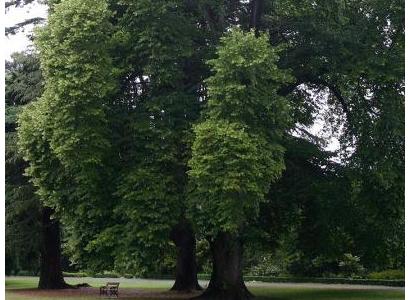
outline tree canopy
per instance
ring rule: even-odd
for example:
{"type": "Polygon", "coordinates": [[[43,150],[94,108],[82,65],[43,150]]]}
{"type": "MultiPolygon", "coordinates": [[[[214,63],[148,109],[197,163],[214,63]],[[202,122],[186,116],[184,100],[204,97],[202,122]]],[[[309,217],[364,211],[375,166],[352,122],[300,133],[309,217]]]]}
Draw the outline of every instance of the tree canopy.
{"type": "Polygon", "coordinates": [[[242,281],[242,271],[234,272],[233,265],[242,266],[242,246],[250,241],[259,241],[258,247],[273,254],[282,250],[292,257],[287,267],[289,272],[307,275],[341,271],[340,259],[359,259],[368,270],[402,268],[404,259],[404,0],[394,0],[387,5],[381,0],[318,1],[264,0],[240,1],[163,1],[66,0],[49,2],[50,12],[48,23],[36,31],[35,40],[45,85],[36,80],[40,75],[37,62],[28,57],[14,56],[7,74],[7,103],[10,118],[16,105],[25,104],[41,92],[40,100],[29,104],[19,116],[18,145],[28,165],[26,170],[40,200],[54,209],[63,222],[71,259],[83,269],[110,270],[142,274],[164,272],[166,260],[174,260],[176,273],[190,273],[185,289],[196,288],[195,238],[209,241],[213,270],[209,288],[225,299],[250,297],[242,281]],[[333,153],[324,149],[328,141],[310,130],[320,117],[328,130],[337,137],[340,145],[333,153]],[[224,289],[224,282],[242,290],[241,295],[224,289]],[[223,268],[234,280],[224,279],[223,268]]]}

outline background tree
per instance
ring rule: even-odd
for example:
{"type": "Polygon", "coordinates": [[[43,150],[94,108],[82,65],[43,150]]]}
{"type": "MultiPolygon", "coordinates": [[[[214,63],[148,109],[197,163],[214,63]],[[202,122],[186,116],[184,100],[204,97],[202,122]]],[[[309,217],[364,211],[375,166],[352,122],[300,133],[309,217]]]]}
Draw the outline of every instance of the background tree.
{"type": "Polygon", "coordinates": [[[115,29],[112,37],[114,46],[111,53],[119,73],[120,88],[112,98],[109,107],[111,114],[109,121],[113,135],[116,139],[112,139],[113,153],[118,153],[119,158],[114,167],[120,175],[115,181],[115,190],[112,195],[117,201],[111,223],[98,233],[88,247],[89,253],[107,253],[109,264],[118,270],[145,275],[159,272],[162,260],[169,250],[169,238],[176,244],[178,253],[176,281],[173,289],[182,290],[198,289],[195,258],[195,240],[191,226],[184,216],[186,177],[185,173],[191,122],[198,114],[199,103],[196,96],[200,79],[197,67],[202,65],[197,52],[192,51],[193,46],[200,50],[202,39],[195,43],[194,39],[199,37],[191,18],[182,1],[143,1],[138,3],[126,2],[121,5],[114,5],[110,8],[116,10],[115,29]],[[125,226],[118,226],[118,219],[125,226]],[[117,241],[115,236],[122,236],[117,241]],[[182,42],[176,44],[174,39],[182,42]]]}
{"type": "Polygon", "coordinates": [[[17,114],[21,110],[20,107],[7,107],[6,112],[6,140],[5,138],[6,150],[5,154],[6,160],[6,178],[5,182],[6,190],[5,198],[6,216],[6,261],[5,259],[6,274],[16,273],[22,270],[30,270],[35,274],[38,269],[40,231],[40,205],[35,195],[33,186],[29,183],[27,178],[23,175],[26,164],[17,151],[17,139],[15,130],[17,114]]]}
{"type": "MultiPolygon", "coordinates": [[[[139,262],[145,264],[149,261],[156,262],[171,238],[177,248],[176,280],[173,290],[193,290],[199,287],[196,274],[195,249],[195,238],[190,224],[185,218],[186,195],[185,191],[186,181],[186,163],[189,152],[189,141],[192,121],[197,118],[200,104],[196,96],[201,77],[201,51],[203,41],[195,25],[192,12],[187,9],[184,1],[144,1],[139,3],[131,3],[120,23],[130,34],[130,44],[138,50],[138,56],[131,52],[129,58],[139,64],[132,67],[133,72],[140,71],[139,79],[145,83],[144,92],[137,99],[141,102],[130,112],[134,117],[131,123],[133,141],[127,145],[127,159],[124,164],[123,176],[118,186],[117,194],[121,196],[120,208],[131,207],[130,214],[124,216],[132,234],[139,237],[141,245],[132,248],[136,255],[143,255],[139,262]],[[144,247],[150,247],[149,251],[144,251],[144,247]],[[199,49],[197,54],[192,49],[199,49]],[[151,259],[147,261],[147,253],[151,259]]],[[[123,240],[135,243],[135,238],[123,240]]],[[[125,245],[127,253],[131,248],[125,245]]]]}
{"type": "Polygon", "coordinates": [[[328,105],[331,109],[329,123],[334,128],[342,128],[341,149],[343,162],[351,168],[350,176],[352,199],[361,215],[358,219],[366,221],[352,232],[362,258],[366,265],[373,268],[372,262],[378,262],[379,266],[398,266],[398,261],[393,262],[391,253],[402,253],[403,241],[403,212],[404,195],[403,191],[404,157],[404,50],[404,1],[393,1],[388,7],[380,1],[319,1],[313,7],[308,1],[297,6],[288,1],[278,1],[265,17],[274,20],[271,29],[271,40],[275,42],[291,42],[292,46],[281,59],[281,66],[292,66],[293,73],[299,83],[306,83],[329,91],[328,105]]]}
{"type": "MultiPolygon", "coordinates": [[[[403,253],[403,209],[404,195],[403,191],[404,157],[404,63],[404,1],[394,1],[387,6],[381,1],[316,1],[313,5],[311,1],[294,2],[286,1],[253,1],[252,6],[260,30],[269,30],[270,40],[273,46],[283,43],[290,45],[281,55],[279,66],[291,69],[296,81],[290,85],[281,89],[282,94],[294,93],[300,96],[295,99],[303,116],[307,118],[324,106],[316,100],[326,103],[328,114],[324,117],[327,121],[329,131],[339,132],[341,147],[338,156],[350,170],[348,174],[350,189],[349,201],[357,208],[358,220],[365,220],[351,232],[364,263],[371,268],[399,266],[402,259],[402,254],[393,259],[391,253],[403,253]],[[377,247],[372,243],[377,240],[377,247]],[[378,267],[373,262],[380,262],[378,267]],[[390,210],[388,216],[383,214],[390,210]]],[[[301,126],[297,123],[296,129],[307,139],[313,139],[301,126]]]]}
{"type": "Polygon", "coordinates": [[[61,268],[60,229],[58,220],[53,218],[53,210],[49,207],[42,205],[35,193],[35,189],[24,174],[27,165],[18,150],[16,129],[18,116],[27,104],[34,102],[41,94],[43,90],[43,80],[37,56],[33,53],[20,53],[12,54],[12,61],[6,63],[6,148],[6,191],[6,224],[8,236],[7,247],[10,256],[15,256],[15,268],[19,268],[19,262],[26,270],[31,269],[35,275],[40,270],[39,288],[50,289],[68,287],[64,282],[61,268]]]}
{"type": "Polygon", "coordinates": [[[6,95],[5,99],[6,103],[6,127],[5,137],[6,149],[5,155],[6,159],[6,178],[5,182],[6,190],[6,270],[8,274],[12,271],[17,272],[21,270],[29,270],[35,273],[38,271],[40,228],[41,224],[40,219],[40,205],[35,195],[33,186],[28,182],[28,178],[24,176],[24,170],[27,165],[18,152],[16,126],[17,128],[17,118],[24,105],[32,101],[41,94],[42,88],[42,80],[37,57],[31,53],[18,52],[20,53],[13,53],[10,61],[6,61],[6,95]]]}

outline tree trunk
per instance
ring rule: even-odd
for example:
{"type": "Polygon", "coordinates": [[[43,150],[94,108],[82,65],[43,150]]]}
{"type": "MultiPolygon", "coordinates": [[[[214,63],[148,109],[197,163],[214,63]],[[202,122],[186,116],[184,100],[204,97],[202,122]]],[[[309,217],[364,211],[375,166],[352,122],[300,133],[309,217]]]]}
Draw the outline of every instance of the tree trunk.
{"type": "Polygon", "coordinates": [[[71,286],[65,283],[62,272],[61,265],[60,233],[60,228],[58,220],[51,218],[54,210],[48,207],[42,207],[42,214],[41,218],[42,226],[41,238],[42,238],[41,248],[40,277],[38,288],[41,289],[59,289],[70,288],[71,286]]]}
{"type": "Polygon", "coordinates": [[[214,241],[211,242],[211,248],[213,263],[213,269],[210,282],[207,288],[203,294],[194,299],[231,300],[243,300],[253,298],[253,295],[247,289],[243,280],[242,265],[243,244],[239,237],[228,233],[224,233],[220,232],[217,236],[214,241]]]}
{"type": "Polygon", "coordinates": [[[262,13],[263,9],[263,0],[252,0],[250,3],[251,7],[250,22],[250,29],[254,29],[257,36],[259,35],[260,26],[262,13]]]}
{"type": "Polygon", "coordinates": [[[200,290],[202,289],[198,282],[197,276],[196,253],[195,255],[196,246],[196,242],[194,234],[190,224],[184,221],[183,221],[176,225],[173,229],[171,233],[171,239],[175,244],[177,248],[176,280],[171,290],[178,291],[185,291],[187,292],[195,290],[200,290]]]}

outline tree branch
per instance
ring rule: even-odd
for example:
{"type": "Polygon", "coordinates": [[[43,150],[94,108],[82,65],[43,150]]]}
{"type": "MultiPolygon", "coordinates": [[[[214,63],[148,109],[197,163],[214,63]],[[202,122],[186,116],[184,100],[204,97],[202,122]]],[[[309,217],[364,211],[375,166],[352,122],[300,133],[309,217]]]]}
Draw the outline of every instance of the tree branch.
{"type": "Polygon", "coordinates": [[[325,80],[315,76],[309,75],[304,74],[304,75],[297,76],[296,82],[289,85],[283,87],[279,89],[278,94],[282,96],[286,96],[293,92],[295,88],[296,88],[301,84],[305,83],[306,84],[312,84],[324,87],[327,87],[332,94],[337,99],[341,106],[344,113],[345,113],[348,125],[352,131],[354,127],[353,119],[348,103],[344,97],[343,97],[342,93],[338,87],[325,80]]]}
{"type": "Polygon", "coordinates": [[[15,34],[24,27],[31,24],[36,25],[41,23],[45,21],[45,18],[39,17],[35,17],[33,18],[27,19],[22,22],[16,24],[10,27],[6,27],[5,30],[5,34],[6,36],[15,34]]]}
{"type": "Polygon", "coordinates": [[[13,6],[17,7],[26,5],[31,3],[37,0],[12,0],[10,1],[5,2],[5,7],[6,9],[12,6],[13,6]]]}

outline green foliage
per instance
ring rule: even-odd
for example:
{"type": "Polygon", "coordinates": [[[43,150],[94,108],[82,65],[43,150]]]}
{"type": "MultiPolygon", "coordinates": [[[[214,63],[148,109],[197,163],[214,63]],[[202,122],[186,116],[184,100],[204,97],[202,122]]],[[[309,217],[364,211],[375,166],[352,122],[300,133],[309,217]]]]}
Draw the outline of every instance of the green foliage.
{"type": "Polygon", "coordinates": [[[310,1],[300,1],[297,6],[291,1],[285,0],[275,2],[270,13],[272,40],[278,42],[282,40],[281,33],[277,31],[278,24],[285,24],[280,31],[296,33],[287,35],[287,39],[292,46],[282,57],[281,62],[283,66],[292,68],[294,76],[301,82],[329,91],[328,104],[331,110],[331,116],[340,116],[328,120],[332,127],[341,127],[343,132],[341,140],[342,144],[343,163],[350,166],[351,197],[358,218],[352,235],[364,264],[373,267],[397,267],[403,264],[403,254],[404,240],[404,63],[404,0],[392,1],[387,7],[383,1],[316,1],[314,6],[310,1]],[[286,19],[286,24],[279,21],[286,19]]]}
{"type": "Polygon", "coordinates": [[[57,188],[61,188],[61,182],[59,185],[57,174],[61,171],[61,167],[53,154],[51,153],[48,142],[46,141],[44,132],[46,127],[47,109],[44,105],[44,101],[37,101],[27,105],[19,116],[18,145],[24,159],[30,163],[26,170],[27,174],[30,175],[30,180],[37,189],[36,193],[39,195],[41,200],[47,205],[52,205],[55,198],[55,192],[57,188]]]}
{"type": "Polygon", "coordinates": [[[217,52],[218,57],[210,62],[215,74],[207,80],[209,96],[203,122],[195,126],[195,140],[192,147],[192,157],[189,162],[191,189],[190,195],[193,218],[200,229],[208,235],[216,235],[219,231],[239,233],[247,221],[256,217],[259,210],[259,203],[263,201],[272,181],[280,177],[283,167],[283,149],[278,142],[286,125],[286,102],[275,94],[278,83],[288,80],[284,72],[279,71],[274,64],[277,59],[275,51],[268,46],[266,35],[256,39],[253,33],[243,33],[238,30],[234,30],[223,38],[217,52]]]}
{"type": "Polygon", "coordinates": [[[25,160],[30,162],[27,172],[36,188],[41,200],[46,204],[54,208],[65,224],[66,236],[73,236],[73,244],[78,243],[78,249],[85,249],[95,233],[100,231],[102,226],[109,221],[110,209],[112,202],[108,201],[113,189],[109,162],[113,162],[111,158],[111,140],[110,129],[107,123],[108,106],[110,99],[116,88],[116,74],[108,54],[111,25],[109,21],[111,14],[105,1],[86,2],[73,0],[59,3],[55,5],[49,19],[48,25],[37,31],[36,44],[40,52],[40,60],[45,82],[45,90],[40,100],[26,108],[19,119],[19,145],[25,160]]]}
{"type": "Polygon", "coordinates": [[[346,276],[352,277],[355,276],[359,275],[359,276],[363,274],[365,270],[363,266],[361,265],[360,261],[360,257],[352,255],[351,253],[345,253],[343,257],[339,262],[339,267],[342,273],[346,276]]]}
{"type": "Polygon", "coordinates": [[[14,126],[15,126],[17,122],[18,114],[22,111],[24,107],[23,105],[13,106],[8,106],[7,104],[5,111],[5,115],[6,131],[14,131],[14,126]],[[8,129],[9,127],[10,129],[10,130],[8,129]]]}
{"type": "Polygon", "coordinates": [[[259,256],[259,260],[256,265],[251,266],[248,272],[245,272],[248,274],[252,276],[252,275],[263,276],[275,276],[279,275],[282,271],[278,262],[272,254],[267,254],[265,253],[261,255],[263,256],[259,256]]]}
{"type": "Polygon", "coordinates": [[[144,0],[142,1],[124,1],[128,6],[128,12],[123,20],[133,32],[132,40],[133,38],[134,51],[138,52],[138,55],[146,60],[143,69],[143,74],[149,76],[155,85],[164,86],[178,86],[179,80],[185,76],[182,67],[185,59],[193,55],[193,43],[192,36],[195,32],[195,28],[190,18],[189,11],[183,10],[184,5],[184,1],[178,0],[167,1],[161,0],[144,0]]]}
{"type": "MultiPolygon", "coordinates": [[[[114,213],[118,220],[122,220],[123,225],[114,235],[120,235],[122,240],[118,242],[119,246],[117,246],[112,254],[115,256],[115,264],[117,269],[142,275],[146,275],[146,273],[157,273],[161,274],[161,269],[164,265],[167,255],[173,252],[168,242],[170,231],[177,222],[180,215],[181,198],[176,189],[176,184],[172,176],[159,175],[160,171],[146,165],[141,165],[139,169],[131,170],[126,177],[121,178],[121,182],[118,186],[117,194],[121,200],[115,209],[114,213]],[[130,254],[134,258],[131,262],[129,258],[130,254]]],[[[103,235],[101,235],[97,238],[103,243],[107,243],[106,239],[101,239],[103,235]]],[[[107,235],[113,234],[108,228],[107,235]]]]}
{"type": "Polygon", "coordinates": [[[114,133],[113,147],[120,155],[120,160],[116,166],[117,178],[114,182],[113,197],[119,200],[115,203],[112,223],[96,235],[88,250],[109,253],[116,269],[141,275],[167,273],[174,267],[175,247],[169,244],[170,230],[184,217],[186,205],[186,166],[189,155],[192,133],[191,124],[198,117],[200,103],[197,98],[197,87],[201,81],[203,63],[199,58],[204,38],[199,36],[195,23],[191,22],[191,12],[186,9],[186,3],[182,1],[124,1],[112,41],[121,52],[122,56],[112,53],[116,64],[120,66],[120,80],[123,84],[118,92],[119,103],[114,102],[110,107],[111,111],[119,114],[109,119],[114,133]],[[114,234],[121,237],[120,241],[115,241],[110,237],[114,234]],[[117,225],[119,221],[124,224],[122,228],[117,225]],[[199,48],[197,52],[192,51],[194,47],[199,48]]]}
{"type": "Polygon", "coordinates": [[[201,273],[206,273],[210,274],[212,270],[212,263],[211,259],[210,246],[208,241],[204,238],[203,238],[196,241],[196,258],[198,271],[198,275],[201,273]]]}
{"type": "Polygon", "coordinates": [[[87,277],[90,275],[84,272],[63,272],[63,276],[66,277],[87,277]]]}
{"type": "Polygon", "coordinates": [[[271,138],[280,137],[289,124],[289,109],[287,101],[275,94],[280,86],[292,80],[287,71],[278,69],[276,64],[279,58],[278,53],[281,48],[272,48],[268,43],[268,38],[265,34],[256,39],[253,33],[242,33],[238,30],[233,30],[221,39],[221,43],[217,51],[217,58],[209,61],[213,75],[206,80],[209,99],[205,113],[208,119],[225,119],[231,122],[245,123],[253,130],[262,130],[261,134],[266,134],[271,138]]]}
{"type": "Polygon", "coordinates": [[[204,122],[196,126],[195,131],[196,137],[193,147],[193,158],[190,163],[191,170],[189,174],[194,184],[191,196],[196,206],[197,213],[195,219],[200,228],[206,228],[207,234],[214,234],[218,231],[236,232],[240,230],[246,220],[255,217],[258,212],[258,203],[262,201],[270,186],[270,181],[278,177],[282,169],[282,165],[273,159],[272,153],[282,151],[280,147],[275,148],[257,135],[248,133],[249,128],[240,124],[214,120],[204,122]]]}
{"type": "Polygon", "coordinates": [[[404,270],[384,270],[386,271],[376,272],[369,273],[367,277],[370,279],[391,280],[401,279],[405,279],[405,274],[404,270]]]}
{"type": "Polygon", "coordinates": [[[6,105],[11,106],[24,105],[36,99],[41,94],[43,87],[42,76],[39,61],[36,55],[32,53],[16,52],[11,55],[11,61],[6,61],[5,91],[6,105]]]}
{"type": "Polygon", "coordinates": [[[122,277],[117,273],[111,272],[102,272],[104,273],[100,273],[92,274],[92,277],[97,278],[118,278],[122,277]]]}
{"type": "MultiPolygon", "coordinates": [[[[38,31],[36,38],[45,79],[45,91],[38,103],[28,106],[20,117],[19,143],[24,158],[31,163],[27,170],[42,201],[54,207],[65,220],[66,249],[77,263],[94,271],[115,269],[145,274],[169,270],[175,249],[168,241],[169,231],[189,210],[202,235],[213,234],[220,230],[238,231],[247,225],[243,238],[267,252],[265,257],[282,257],[286,263],[281,268],[296,273],[315,275],[338,272],[340,260],[344,253],[355,253],[368,270],[402,268],[404,260],[404,1],[338,1],[261,1],[260,37],[256,38],[253,32],[244,34],[238,28],[249,28],[250,1],[154,1],[52,0],[49,24],[38,31]],[[332,163],[330,154],[301,139],[282,138],[285,131],[302,133],[304,138],[319,144],[320,139],[305,132],[322,108],[324,99],[329,112],[324,118],[328,126],[341,133],[340,164],[332,163]],[[193,127],[202,111],[202,119],[193,127]],[[188,167],[190,181],[188,202],[188,167]]],[[[19,108],[14,107],[38,96],[44,87],[34,80],[40,75],[34,55],[26,57],[14,55],[15,62],[6,64],[7,98],[6,129],[12,131],[19,108]]],[[[11,145],[5,152],[11,164],[20,159],[11,145]]],[[[11,133],[5,142],[14,146],[16,137],[11,133]]],[[[6,192],[13,197],[18,194],[8,188],[6,192]]]]}
{"type": "Polygon", "coordinates": [[[22,270],[20,270],[14,275],[19,276],[34,276],[38,275],[38,272],[34,271],[22,270]]]}
{"type": "Polygon", "coordinates": [[[42,78],[37,57],[31,53],[20,52],[12,54],[12,61],[6,62],[6,102],[5,121],[6,125],[5,142],[5,198],[6,218],[5,222],[6,226],[6,274],[19,272],[21,269],[31,271],[30,275],[37,273],[39,266],[40,210],[40,204],[34,192],[34,187],[28,182],[28,178],[23,175],[27,165],[22,156],[18,151],[16,127],[18,117],[23,109],[24,105],[36,99],[41,91],[42,84],[41,82],[42,78]]]}
{"type": "Polygon", "coordinates": [[[50,16],[48,26],[39,31],[36,42],[41,54],[40,59],[46,82],[46,90],[41,101],[47,102],[53,115],[48,122],[50,129],[49,143],[56,156],[66,168],[71,169],[77,177],[77,181],[90,186],[97,175],[92,170],[101,165],[104,159],[104,155],[109,149],[108,134],[104,105],[110,92],[115,88],[113,69],[110,64],[110,59],[107,52],[108,38],[110,33],[109,14],[105,1],[96,0],[91,3],[85,3],[81,1],[72,0],[63,2],[55,6],[55,11],[50,16]],[[91,4],[93,9],[88,9],[91,4]]]}

